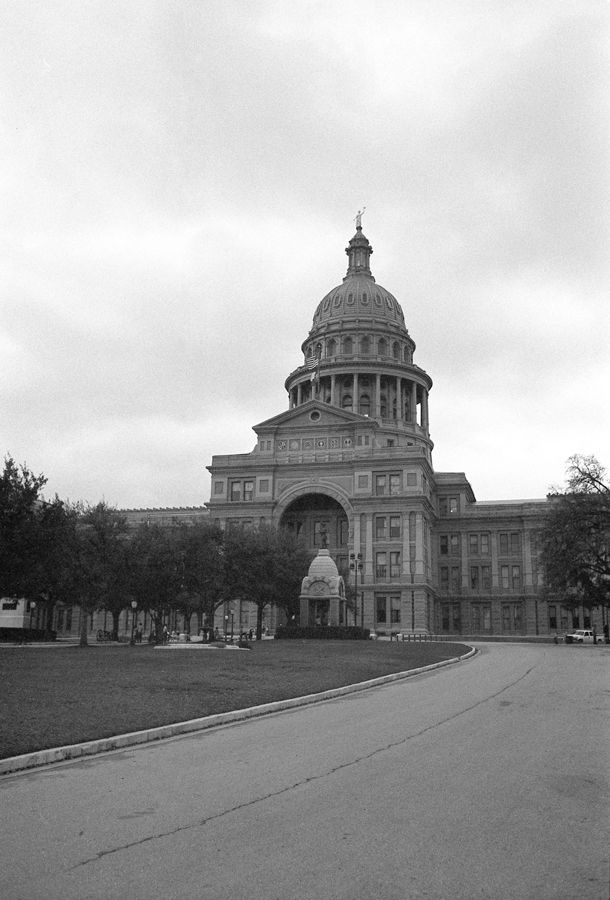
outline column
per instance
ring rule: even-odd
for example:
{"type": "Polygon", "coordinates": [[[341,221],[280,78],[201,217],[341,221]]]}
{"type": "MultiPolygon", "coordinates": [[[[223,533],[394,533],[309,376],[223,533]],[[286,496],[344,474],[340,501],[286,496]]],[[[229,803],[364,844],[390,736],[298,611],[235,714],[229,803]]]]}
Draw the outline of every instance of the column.
{"type": "Polygon", "coordinates": [[[428,407],[428,391],[424,387],[422,397],[422,427],[427,434],[429,430],[428,407]]]}
{"type": "Polygon", "coordinates": [[[353,404],[352,406],[353,412],[359,412],[359,395],[358,374],[354,372],[353,379],[353,404]]]}
{"type": "Polygon", "coordinates": [[[400,376],[396,376],[396,383],[395,387],[396,395],[396,417],[397,421],[402,420],[402,407],[401,384],[401,380],[400,376]]]}
{"type": "Polygon", "coordinates": [[[380,417],[380,398],[381,390],[380,386],[381,382],[381,376],[378,374],[376,374],[375,379],[375,385],[374,408],[374,413],[375,417],[380,417]]]}
{"type": "Polygon", "coordinates": [[[297,406],[300,406],[302,403],[302,383],[299,383],[297,387],[297,406]]]}
{"type": "Polygon", "coordinates": [[[417,424],[417,385],[414,380],[411,384],[411,418],[412,424],[417,424]]]}
{"type": "Polygon", "coordinates": [[[331,394],[330,401],[331,405],[336,405],[336,374],[332,373],[331,376],[331,394]]]}

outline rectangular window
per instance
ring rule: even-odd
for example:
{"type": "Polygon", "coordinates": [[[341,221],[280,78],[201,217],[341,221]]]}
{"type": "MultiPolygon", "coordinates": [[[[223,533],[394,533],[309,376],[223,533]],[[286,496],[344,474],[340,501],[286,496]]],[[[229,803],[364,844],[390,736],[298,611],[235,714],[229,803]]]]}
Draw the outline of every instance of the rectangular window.
{"type": "Polygon", "coordinates": [[[400,516],[389,516],[389,534],[390,538],[399,538],[401,535],[401,520],[400,516]]]}
{"type": "Polygon", "coordinates": [[[449,568],[446,566],[442,566],[440,569],[440,583],[441,591],[447,592],[449,588],[449,568]]]}
{"type": "Polygon", "coordinates": [[[460,534],[451,534],[450,537],[450,549],[451,555],[460,555],[460,534]]]}
{"type": "Polygon", "coordinates": [[[400,576],[400,557],[401,555],[399,551],[391,551],[390,554],[390,577],[395,578],[400,576]]]}
{"type": "Polygon", "coordinates": [[[476,556],[479,555],[479,534],[469,534],[469,552],[472,557],[472,555],[476,556]]]}
{"type": "Polygon", "coordinates": [[[386,516],[378,516],[375,520],[375,534],[377,540],[386,538],[386,516]]]}
{"type": "Polygon", "coordinates": [[[520,552],[520,533],[511,533],[510,538],[510,547],[512,555],[518,555],[520,552]]]}
{"type": "Polygon", "coordinates": [[[252,501],[254,492],[254,482],[250,480],[246,480],[248,481],[244,481],[244,488],[243,486],[244,494],[244,501],[252,501]]]}
{"type": "Polygon", "coordinates": [[[214,484],[214,491],[215,495],[219,495],[224,493],[224,482],[220,481],[216,481],[214,484]]]}
{"type": "Polygon", "coordinates": [[[314,521],[314,546],[319,547],[323,547],[323,543],[327,538],[326,521],[314,521]]]}
{"type": "Polygon", "coordinates": [[[454,565],[451,569],[451,588],[452,592],[459,592],[461,585],[460,568],[454,565]]]}
{"type": "Polygon", "coordinates": [[[417,474],[415,473],[407,473],[407,486],[412,487],[416,487],[417,485],[417,474]]]}
{"type": "Polygon", "coordinates": [[[368,488],[368,475],[359,475],[358,478],[358,488],[360,489],[364,489],[368,488]]]}
{"type": "Polygon", "coordinates": [[[440,555],[448,555],[449,549],[449,539],[448,535],[440,535],[440,555]]]}
{"type": "Polygon", "coordinates": [[[261,479],[259,482],[259,488],[261,493],[268,493],[269,489],[269,479],[261,479]]]}
{"type": "Polygon", "coordinates": [[[401,479],[400,474],[389,474],[389,491],[390,495],[399,495],[401,492],[401,479]]]}
{"type": "Polygon", "coordinates": [[[479,572],[479,567],[470,567],[470,583],[471,589],[477,591],[480,589],[479,572]]]}
{"type": "Polygon", "coordinates": [[[449,508],[449,514],[457,514],[458,510],[458,498],[450,497],[448,502],[449,508]]]}
{"type": "Polygon", "coordinates": [[[401,620],[401,605],[399,596],[390,596],[391,614],[391,624],[400,624],[401,620]]]}
{"type": "Polygon", "coordinates": [[[501,576],[501,586],[503,590],[509,590],[509,566],[501,566],[500,572],[501,576]]]}
{"type": "Polygon", "coordinates": [[[376,552],[376,577],[379,579],[383,579],[387,577],[386,554],[385,552],[376,552]]]}
{"type": "Polygon", "coordinates": [[[480,551],[481,555],[489,555],[490,550],[489,547],[489,534],[481,534],[480,537],[480,551]]]}
{"type": "Polygon", "coordinates": [[[491,591],[491,566],[481,566],[481,583],[483,591],[491,591]]]}
{"type": "Polygon", "coordinates": [[[503,556],[508,556],[508,544],[509,536],[505,533],[501,533],[499,536],[499,554],[503,556]]]}
{"type": "Polygon", "coordinates": [[[379,623],[385,624],[387,620],[387,616],[386,609],[387,605],[386,598],[387,597],[378,595],[376,598],[376,621],[379,623]]]}
{"type": "Polygon", "coordinates": [[[512,567],[512,571],[511,575],[512,579],[512,590],[519,590],[521,586],[521,573],[520,566],[514,565],[512,567]]]}
{"type": "Polygon", "coordinates": [[[552,631],[557,630],[557,610],[556,605],[549,605],[548,609],[549,623],[549,629],[552,631]]]}
{"type": "Polygon", "coordinates": [[[376,495],[381,496],[386,494],[386,475],[375,475],[375,491],[376,495]]]}
{"type": "Polygon", "coordinates": [[[240,481],[232,481],[230,485],[230,502],[236,502],[241,501],[241,494],[242,486],[240,481]]]}

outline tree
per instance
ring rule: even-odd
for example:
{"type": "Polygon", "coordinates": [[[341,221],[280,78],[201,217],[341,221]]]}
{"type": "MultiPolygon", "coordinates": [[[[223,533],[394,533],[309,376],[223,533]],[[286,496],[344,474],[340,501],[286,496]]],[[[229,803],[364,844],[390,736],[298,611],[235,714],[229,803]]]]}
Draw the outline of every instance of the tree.
{"type": "Polygon", "coordinates": [[[156,637],[160,640],[164,614],[170,609],[175,598],[180,590],[181,580],[180,559],[174,536],[171,531],[158,526],[141,524],[131,541],[131,551],[133,555],[133,562],[130,573],[130,590],[138,603],[138,607],[149,612],[155,625],[156,637]]]}
{"type": "Polygon", "coordinates": [[[42,502],[41,491],[47,480],[43,475],[36,476],[24,465],[18,466],[11,457],[7,455],[0,481],[0,596],[25,596],[31,591],[32,575],[37,563],[40,532],[38,515],[42,502]]]}
{"type": "Polygon", "coordinates": [[[126,549],[125,538],[127,529],[124,517],[103,501],[92,507],[78,503],[74,508],[75,517],[71,540],[69,567],[66,578],[81,608],[80,646],[87,646],[87,616],[101,608],[110,609],[115,620],[115,632],[119,613],[127,605],[129,584],[126,574],[125,559],[126,549]]]}
{"type": "Polygon", "coordinates": [[[262,636],[262,620],[265,607],[274,604],[286,610],[289,616],[296,611],[300,593],[301,582],[308,569],[310,556],[290,531],[262,524],[258,529],[246,529],[226,535],[225,542],[227,586],[232,593],[252,602],[257,606],[257,621],[256,636],[259,641],[262,636]]]}
{"type": "Polygon", "coordinates": [[[192,613],[197,612],[199,619],[199,628],[203,625],[213,626],[215,610],[223,603],[225,595],[225,561],[222,530],[217,526],[207,521],[191,525],[185,525],[180,528],[176,535],[180,558],[180,591],[176,600],[177,607],[183,614],[188,624],[192,613]]]}
{"type": "Polygon", "coordinates": [[[542,537],[542,559],[545,570],[547,593],[561,595],[562,603],[569,607],[583,606],[589,609],[594,606],[608,606],[610,601],[610,487],[606,479],[606,471],[594,456],[574,455],[568,461],[566,487],[563,491],[557,490],[549,496],[551,510],[542,537]]]}

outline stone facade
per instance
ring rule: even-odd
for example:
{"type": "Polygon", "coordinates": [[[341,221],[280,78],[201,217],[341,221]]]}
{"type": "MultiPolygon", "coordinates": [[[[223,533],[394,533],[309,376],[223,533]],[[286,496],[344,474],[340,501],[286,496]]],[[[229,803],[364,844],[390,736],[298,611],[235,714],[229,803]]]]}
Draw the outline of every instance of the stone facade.
{"type": "Polygon", "coordinates": [[[552,633],[566,619],[567,628],[579,620],[542,600],[538,541],[548,501],[477,502],[465,473],[440,473],[433,471],[428,399],[433,379],[414,362],[415,344],[406,327],[402,310],[394,295],[377,284],[370,270],[371,246],[359,225],[346,250],[349,262],[346,277],[321,300],[314,313],[312,328],[302,345],[303,363],[285,380],[289,409],[255,426],[256,447],[249,453],[213,457],[211,497],[208,506],[212,518],[225,529],[245,528],[266,521],[294,529],[314,555],[322,547],[327,547],[341,574],[354,585],[354,562],[360,553],[362,568],[357,574],[358,607],[363,609],[364,625],[380,633],[431,633],[501,635],[552,633]]]}

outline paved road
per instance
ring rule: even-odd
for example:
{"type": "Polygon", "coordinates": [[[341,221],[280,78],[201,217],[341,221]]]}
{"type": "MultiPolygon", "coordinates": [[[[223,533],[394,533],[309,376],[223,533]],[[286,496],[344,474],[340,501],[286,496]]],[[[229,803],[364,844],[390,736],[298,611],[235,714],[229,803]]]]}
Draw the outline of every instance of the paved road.
{"type": "Polygon", "coordinates": [[[5,900],[203,898],[247,900],[458,898],[608,900],[608,713],[610,652],[609,648],[489,644],[474,659],[409,680],[329,702],[151,745],[0,779],[0,896],[5,900]]]}

